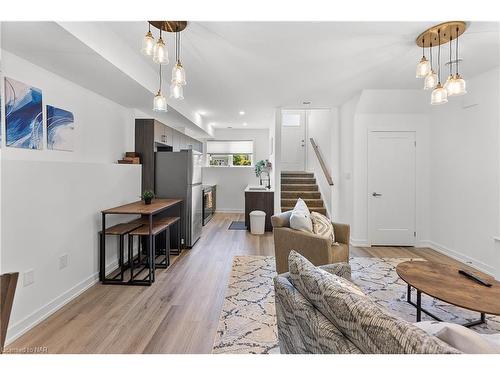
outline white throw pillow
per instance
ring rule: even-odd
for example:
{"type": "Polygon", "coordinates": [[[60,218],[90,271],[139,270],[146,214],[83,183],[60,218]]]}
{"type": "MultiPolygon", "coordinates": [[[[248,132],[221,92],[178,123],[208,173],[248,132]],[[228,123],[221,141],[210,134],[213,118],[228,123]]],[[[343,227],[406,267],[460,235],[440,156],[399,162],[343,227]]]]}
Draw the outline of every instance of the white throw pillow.
{"type": "Polygon", "coordinates": [[[471,354],[500,354],[500,345],[495,345],[493,340],[486,339],[485,336],[497,336],[493,335],[480,334],[470,329],[458,324],[433,321],[425,321],[414,323],[414,325],[421,329],[445,342],[449,345],[464,353],[471,354]]]}
{"type": "Polygon", "coordinates": [[[299,197],[290,217],[290,228],[311,233],[313,232],[313,228],[312,221],[310,217],[310,213],[308,208],[305,202],[299,197]]]}
{"type": "Polygon", "coordinates": [[[332,245],[336,245],[333,225],[329,219],[325,216],[317,212],[311,212],[311,216],[313,227],[313,232],[319,236],[329,239],[332,245]]]}

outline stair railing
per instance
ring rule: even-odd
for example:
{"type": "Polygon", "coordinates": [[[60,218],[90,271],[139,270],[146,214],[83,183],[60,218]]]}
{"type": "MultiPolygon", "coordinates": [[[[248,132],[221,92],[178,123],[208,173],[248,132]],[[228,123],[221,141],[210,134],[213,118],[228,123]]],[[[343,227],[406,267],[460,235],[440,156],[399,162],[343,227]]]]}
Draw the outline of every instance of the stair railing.
{"type": "Polygon", "coordinates": [[[330,174],[324,161],[318,146],[312,137],[311,139],[310,137],[310,141],[316,156],[317,157],[322,170],[329,185],[332,186],[334,185],[333,180],[330,174]]]}

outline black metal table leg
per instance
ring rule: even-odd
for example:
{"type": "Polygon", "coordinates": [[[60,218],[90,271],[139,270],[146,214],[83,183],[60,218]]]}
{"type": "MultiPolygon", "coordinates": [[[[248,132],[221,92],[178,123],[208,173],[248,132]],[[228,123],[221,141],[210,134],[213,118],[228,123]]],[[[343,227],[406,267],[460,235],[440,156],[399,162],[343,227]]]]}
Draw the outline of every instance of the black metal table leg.
{"type": "Polygon", "coordinates": [[[422,310],[421,303],[421,293],[417,288],[417,306],[416,321],[419,322],[421,321],[421,314],[422,310]]]}
{"type": "Polygon", "coordinates": [[[123,261],[124,255],[124,235],[120,235],[119,238],[119,261],[118,261],[120,269],[120,280],[123,281],[124,277],[124,259],[123,261]]]}
{"type": "Polygon", "coordinates": [[[129,234],[128,237],[128,260],[130,271],[130,280],[134,279],[133,278],[133,264],[134,260],[133,259],[133,245],[134,241],[133,236],[129,234]]]}
{"type": "MultiPolygon", "coordinates": [[[[179,204],[179,214],[180,226],[181,230],[179,231],[180,237],[185,232],[184,229],[184,218],[183,220],[184,214],[184,204],[182,200],[179,204]]],[[[182,245],[183,242],[182,239],[181,237],[178,242],[182,245]]],[[[181,247],[179,245],[178,249],[180,254],[181,247]]],[[[186,232],[187,234],[187,231],[186,232]]],[[[185,242],[184,243],[185,245],[185,242]]]]}
{"type": "Polygon", "coordinates": [[[480,318],[479,320],[475,320],[470,322],[464,323],[463,326],[468,327],[470,327],[481,324],[486,323],[486,314],[484,313],[480,313],[480,318]]]}
{"type": "MultiPolygon", "coordinates": [[[[437,321],[443,321],[441,319],[427,310],[423,308],[422,309],[421,292],[417,289],[417,300],[415,304],[411,299],[411,287],[408,283],[407,294],[407,302],[416,308],[416,321],[419,322],[421,321],[421,316],[422,312],[437,321]]],[[[462,324],[465,327],[470,327],[481,324],[486,323],[486,313],[480,313],[480,319],[462,324]]]]}
{"type": "Polygon", "coordinates": [[[105,276],[105,253],[106,233],[106,229],[105,218],[106,214],[102,212],[102,224],[101,241],[100,264],[100,280],[104,282],[105,276]]]}
{"type": "Polygon", "coordinates": [[[149,257],[148,255],[149,269],[149,280],[151,283],[154,282],[154,265],[153,240],[152,231],[153,223],[152,218],[153,220],[153,216],[150,214],[148,218],[149,220],[149,225],[148,246],[148,251],[149,257]]]}
{"type": "Polygon", "coordinates": [[[180,236],[181,238],[181,233],[182,229],[181,228],[181,222],[179,219],[179,222],[177,224],[178,233],[177,250],[178,255],[182,254],[181,253],[181,241],[180,236]]]}

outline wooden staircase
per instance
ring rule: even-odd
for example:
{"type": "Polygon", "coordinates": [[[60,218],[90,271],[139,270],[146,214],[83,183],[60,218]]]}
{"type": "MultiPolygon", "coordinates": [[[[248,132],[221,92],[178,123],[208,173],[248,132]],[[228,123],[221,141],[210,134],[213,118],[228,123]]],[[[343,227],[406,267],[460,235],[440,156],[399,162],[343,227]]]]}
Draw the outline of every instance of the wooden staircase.
{"type": "Polygon", "coordinates": [[[281,208],[282,212],[290,210],[294,207],[298,198],[302,198],[306,203],[310,210],[326,215],[326,208],[325,208],[313,173],[303,172],[281,172],[281,208]]]}

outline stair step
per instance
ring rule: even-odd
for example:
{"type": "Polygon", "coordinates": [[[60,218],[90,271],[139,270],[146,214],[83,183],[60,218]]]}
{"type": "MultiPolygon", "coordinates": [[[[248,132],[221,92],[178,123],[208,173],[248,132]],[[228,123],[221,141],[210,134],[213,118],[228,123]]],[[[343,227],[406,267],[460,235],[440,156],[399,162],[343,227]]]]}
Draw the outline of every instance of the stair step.
{"type": "Polygon", "coordinates": [[[281,190],[284,191],[310,191],[317,192],[318,190],[318,185],[312,184],[281,184],[281,190]]]}
{"type": "MultiPolygon", "coordinates": [[[[309,208],[316,207],[318,208],[323,207],[323,200],[321,199],[304,199],[304,200],[306,204],[309,208]]],[[[281,202],[281,206],[284,207],[292,207],[296,205],[297,199],[283,199],[282,197],[281,202]]]]}
{"type": "Polygon", "coordinates": [[[281,194],[281,199],[296,199],[300,198],[305,199],[318,199],[322,198],[320,192],[306,191],[282,191],[281,194]]]}
{"type": "Polygon", "coordinates": [[[314,173],[304,172],[297,171],[299,172],[288,171],[284,171],[286,172],[281,172],[281,176],[282,178],[291,177],[303,177],[314,178],[314,173]]]}
{"type": "Polygon", "coordinates": [[[285,177],[287,178],[282,178],[281,181],[282,184],[314,184],[316,183],[316,179],[315,178],[307,177],[285,177]]]}
{"type": "MultiPolygon", "coordinates": [[[[326,216],[326,208],[322,207],[309,207],[310,211],[312,211],[316,212],[321,213],[321,214],[326,216]]],[[[293,207],[283,207],[283,205],[281,209],[283,213],[284,212],[289,211],[293,209],[293,207]]]]}

